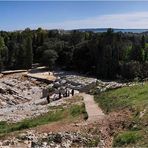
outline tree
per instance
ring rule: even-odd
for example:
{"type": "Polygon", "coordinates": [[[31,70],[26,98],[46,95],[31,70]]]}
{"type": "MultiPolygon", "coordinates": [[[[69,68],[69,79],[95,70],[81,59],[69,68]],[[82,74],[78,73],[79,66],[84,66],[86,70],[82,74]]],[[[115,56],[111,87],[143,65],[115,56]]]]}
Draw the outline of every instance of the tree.
{"type": "Polygon", "coordinates": [[[2,61],[1,54],[0,55],[0,73],[2,70],[3,65],[2,61]]]}
{"type": "Polygon", "coordinates": [[[6,64],[8,60],[8,51],[6,46],[5,45],[3,37],[0,36],[0,69],[2,69],[5,63],[6,64]]]}
{"type": "Polygon", "coordinates": [[[16,65],[13,64],[16,62],[17,54],[15,53],[17,53],[16,49],[17,51],[17,46],[16,42],[12,41],[9,41],[7,47],[8,45],[8,63],[7,64],[8,68],[12,68],[16,65]]]}
{"type": "Polygon", "coordinates": [[[145,48],[145,36],[143,34],[141,41],[141,46],[144,50],[145,48]]]}
{"type": "Polygon", "coordinates": [[[58,52],[58,57],[57,62],[59,66],[66,66],[64,67],[68,68],[72,67],[73,53],[73,47],[67,43],[66,42],[62,43],[64,42],[59,42],[59,43],[56,48],[57,54],[58,52]]]}
{"type": "Polygon", "coordinates": [[[131,52],[130,55],[130,60],[132,60],[142,62],[144,59],[144,51],[141,46],[140,44],[134,42],[132,46],[131,52]]]}
{"type": "Polygon", "coordinates": [[[83,33],[79,31],[75,30],[71,32],[71,34],[70,43],[74,46],[82,41],[83,38],[85,38],[85,34],[84,36],[83,33]]]}
{"type": "Polygon", "coordinates": [[[123,78],[130,79],[131,80],[135,78],[140,77],[142,76],[141,71],[142,67],[141,69],[141,64],[137,61],[131,61],[127,63],[123,63],[120,67],[121,67],[121,74],[123,78]]]}
{"type": "Polygon", "coordinates": [[[41,61],[43,62],[41,63],[47,66],[51,69],[53,69],[58,56],[56,52],[57,51],[51,50],[45,50],[43,53],[41,61]]]}
{"type": "Polygon", "coordinates": [[[16,59],[16,66],[18,69],[22,69],[26,68],[26,62],[25,64],[26,60],[25,46],[23,44],[19,44],[21,45],[18,45],[17,49],[18,48],[16,59]]]}
{"type": "Polygon", "coordinates": [[[80,44],[77,44],[76,48],[74,50],[73,61],[73,65],[74,63],[75,68],[81,72],[86,72],[84,73],[91,71],[92,65],[93,65],[93,61],[91,53],[89,46],[89,42],[87,41],[83,41],[85,42],[81,42],[80,44]]]}
{"type": "Polygon", "coordinates": [[[33,56],[32,45],[32,41],[30,37],[29,36],[26,40],[25,46],[26,54],[25,63],[25,67],[28,69],[32,67],[33,60],[33,56]]]}

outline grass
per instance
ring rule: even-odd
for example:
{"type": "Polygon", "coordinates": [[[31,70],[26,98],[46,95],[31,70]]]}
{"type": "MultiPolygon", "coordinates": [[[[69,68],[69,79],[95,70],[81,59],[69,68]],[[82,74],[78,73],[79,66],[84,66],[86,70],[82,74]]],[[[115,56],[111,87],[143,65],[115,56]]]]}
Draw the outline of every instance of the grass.
{"type": "Polygon", "coordinates": [[[130,110],[131,114],[130,116],[131,116],[130,120],[131,124],[129,127],[125,127],[127,128],[125,133],[122,132],[117,134],[114,140],[114,146],[125,146],[123,145],[131,146],[131,142],[132,143],[137,146],[140,142],[141,145],[139,146],[148,146],[148,141],[147,143],[148,135],[148,89],[148,83],[143,84],[145,85],[140,84],[135,86],[129,87],[125,87],[101,93],[96,95],[95,98],[96,101],[99,105],[107,114],[114,111],[116,112],[121,111],[124,109],[126,110],[126,109],[130,110]],[[143,133],[142,134],[142,138],[139,143],[137,139],[140,136],[137,136],[137,132],[143,133]],[[143,111],[143,116],[142,114],[143,111]]]}
{"type": "Polygon", "coordinates": [[[21,130],[30,128],[49,123],[59,121],[59,120],[75,118],[81,116],[83,116],[84,119],[86,115],[85,111],[85,107],[83,103],[82,105],[73,105],[72,107],[66,108],[60,108],[49,112],[43,115],[41,115],[35,118],[31,119],[27,119],[20,121],[22,122],[13,123],[9,123],[2,121],[0,123],[0,134],[4,134],[12,132],[21,130]]]}
{"type": "Polygon", "coordinates": [[[122,109],[125,108],[129,107],[133,109],[133,110],[142,111],[144,110],[144,108],[148,107],[148,97],[147,99],[148,93],[148,83],[144,84],[146,85],[141,85],[130,87],[126,87],[114,90],[109,90],[111,91],[104,92],[98,95],[96,95],[95,99],[104,110],[107,113],[113,111],[117,111],[122,109]]]}
{"type": "Polygon", "coordinates": [[[135,131],[125,131],[125,132],[118,134],[117,137],[115,137],[113,145],[114,147],[118,147],[125,146],[130,144],[134,144],[140,140],[142,138],[139,132],[135,131]]]}
{"type": "Polygon", "coordinates": [[[85,105],[84,102],[82,106],[80,109],[79,105],[75,106],[77,105],[71,107],[70,110],[70,114],[74,117],[79,116],[77,115],[83,114],[83,117],[85,120],[88,119],[88,115],[85,109],[85,105]]]}

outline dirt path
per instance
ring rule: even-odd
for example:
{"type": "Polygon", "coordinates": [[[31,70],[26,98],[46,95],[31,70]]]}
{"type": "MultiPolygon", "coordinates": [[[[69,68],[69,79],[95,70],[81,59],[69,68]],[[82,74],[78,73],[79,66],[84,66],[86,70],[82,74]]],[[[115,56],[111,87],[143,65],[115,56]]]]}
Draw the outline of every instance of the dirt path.
{"type": "Polygon", "coordinates": [[[99,129],[98,129],[100,132],[100,138],[103,142],[103,146],[100,147],[104,148],[111,148],[112,146],[113,137],[111,136],[110,135],[109,124],[108,120],[108,116],[104,114],[102,110],[94,100],[94,96],[93,95],[85,94],[87,93],[82,93],[79,95],[83,96],[86,110],[88,114],[88,118],[87,122],[89,126],[97,126],[95,125],[99,126],[99,129]]]}
{"type": "Polygon", "coordinates": [[[88,118],[87,122],[91,122],[90,123],[96,122],[103,118],[105,115],[102,110],[94,100],[94,96],[92,95],[87,94],[83,93],[79,94],[82,96],[83,96],[86,109],[86,110],[88,114],[88,118]]]}

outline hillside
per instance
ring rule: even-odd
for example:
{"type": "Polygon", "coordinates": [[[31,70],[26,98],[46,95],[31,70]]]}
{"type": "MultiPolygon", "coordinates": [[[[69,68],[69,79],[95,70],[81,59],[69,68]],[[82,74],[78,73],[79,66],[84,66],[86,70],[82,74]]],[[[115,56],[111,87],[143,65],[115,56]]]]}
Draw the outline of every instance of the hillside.
{"type": "Polygon", "coordinates": [[[147,82],[143,84],[139,84],[134,86],[121,88],[115,90],[111,90],[106,92],[104,92],[98,95],[96,95],[95,99],[106,113],[109,115],[113,113],[127,114],[127,122],[124,122],[126,123],[120,125],[120,129],[113,134],[114,139],[113,142],[113,146],[118,147],[147,147],[148,145],[148,140],[147,142],[148,136],[148,122],[147,124],[148,118],[148,97],[147,99],[148,93],[148,84],[147,82]]]}
{"type": "MultiPolygon", "coordinates": [[[[92,89],[98,85],[100,85],[99,91],[105,91],[109,89],[113,89],[130,85],[125,83],[124,84],[115,82],[104,82],[95,78],[84,76],[86,75],[79,75],[72,72],[58,71],[50,72],[50,76],[48,70],[44,68],[39,68],[23,72],[18,73],[18,71],[11,71],[4,73],[0,79],[0,85],[1,83],[0,92],[0,108],[0,146],[11,146],[18,147],[27,146],[36,147],[65,146],[69,147],[74,146],[96,146],[111,147],[112,143],[112,137],[108,130],[111,117],[103,113],[101,109],[94,100],[93,95],[87,94],[92,89]],[[47,102],[47,94],[43,94],[44,90],[48,90],[48,88],[51,92],[50,97],[50,103],[47,102]],[[75,90],[74,97],[70,92],[69,96],[65,96],[65,90],[71,91],[73,89],[75,90]],[[61,96],[59,99],[59,93],[61,89],[61,96]],[[60,139],[56,140],[57,136],[60,139]]],[[[123,116],[122,120],[117,116],[116,116],[120,126],[120,124],[123,120],[126,121],[126,118],[123,116]]],[[[110,124],[114,125],[116,121],[114,121],[110,124]]]]}
{"type": "Polygon", "coordinates": [[[65,146],[69,147],[74,146],[100,146],[104,147],[121,146],[127,147],[136,146],[148,146],[147,140],[148,136],[147,132],[148,108],[147,92],[148,86],[148,82],[142,82],[120,83],[112,81],[102,81],[94,78],[76,74],[74,72],[60,71],[49,72],[46,68],[42,69],[38,68],[36,69],[30,70],[24,73],[13,73],[16,71],[9,71],[8,73],[4,73],[0,79],[1,88],[0,89],[1,93],[0,94],[1,107],[0,112],[0,146],[27,146],[36,147],[65,146]],[[47,89],[51,90],[50,101],[48,104],[46,97],[47,94],[42,93],[47,89]],[[64,94],[66,89],[70,92],[73,88],[75,91],[74,97],[70,94],[67,98],[64,94]],[[59,93],[61,89],[62,97],[59,99],[59,93]],[[93,100],[95,95],[95,101],[93,100]]]}
{"type": "Polygon", "coordinates": [[[91,84],[96,83],[96,79],[83,76],[68,72],[60,71],[54,72],[54,77],[52,72],[48,73],[50,72],[46,69],[39,68],[31,70],[25,72],[11,71],[3,72],[0,79],[0,85],[1,83],[0,92],[0,146],[19,147],[40,147],[63,146],[69,147],[72,146],[87,146],[108,145],[107,141],[102,137],[100,142],[100,135],[95,122],[99,120],[100,118],[101,109],[98,108],[93,99],[93,96],[88,95],[79,93],[80,91],[85,90],[87,86],[91,84]],[[50,103],[47,102],[47,94],[43,94],[44,90],[48,90],[49,87],[51,90],[52,94],[50,94],[50,103]],[[70,93],[73,88],[74,90],[74,95],[64,96],[66,88],[70,93]],[[92,108],[94,105],[96,110],[95,118],[93,117],[94,115],[92,108]],[[59,99],[59,90],[64,91],[61,96],[59,99]],[[93,130],[98,131],[93,135],[93,130]],[[88,113],[86,112],[88,109],[88,113]]]}

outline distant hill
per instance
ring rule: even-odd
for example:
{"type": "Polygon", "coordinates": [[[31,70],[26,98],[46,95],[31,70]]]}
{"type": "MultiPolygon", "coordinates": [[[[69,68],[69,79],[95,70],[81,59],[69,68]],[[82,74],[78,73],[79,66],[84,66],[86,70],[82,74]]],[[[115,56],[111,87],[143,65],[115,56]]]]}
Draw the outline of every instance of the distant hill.
{"type": "MultiPolygon", "coordinates": [[[[125,32],[123,33],[127,32],[138,33],[148,32],[148,29],[114,29],[116,28],[112,29],[115,31],[113,32],[125,32]]],[[[88,31],[97,32],[95,33],[100,32],[107,32],[107,29],[109,28],[87,28],[89,29],[85,28],[87,29],[77,29],[80,31],[88,31]]]]}

